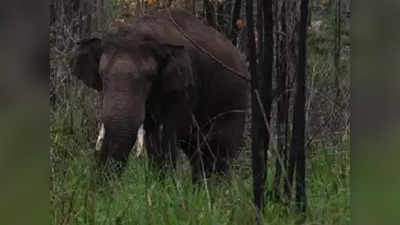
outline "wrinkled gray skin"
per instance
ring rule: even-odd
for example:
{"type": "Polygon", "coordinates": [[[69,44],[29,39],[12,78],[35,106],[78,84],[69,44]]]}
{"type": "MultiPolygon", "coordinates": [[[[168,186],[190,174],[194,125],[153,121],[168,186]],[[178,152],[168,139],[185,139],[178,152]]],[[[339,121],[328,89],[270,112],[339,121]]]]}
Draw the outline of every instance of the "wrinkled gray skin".
{"type": "MultiPolygon", "coordinates": [[[[164,10],[153,15],[138,18],[126,24],[119,25],[102,39],[85,40],[79,43],[74,60],[74,74],[87,85],[103,93],[102,121],[105,127],[104,142],[97,162],[102,168],[110,158],[119,170],[125,166],[130,150],[135,143],[139,126],[143,123],[146,131],[145,142],[151,164],[162,171],[167,167],[175,167],[176,145],[180,146],[188,157],[192,166],[194,181],[198,180],[202,174],[209,175],[214,172],[221,173],[226,172],[230,161],[238,152],[244,129],[245,111],[248,107],[249,83],[228,71],[194,46],[177,29],[164,10]]],[[[244,76],[249,76],[244,59],[229,41],[215,30],[202,24],[198,19],[182,10],[170,10],[175,20],[196,43],[244,76]]]]}

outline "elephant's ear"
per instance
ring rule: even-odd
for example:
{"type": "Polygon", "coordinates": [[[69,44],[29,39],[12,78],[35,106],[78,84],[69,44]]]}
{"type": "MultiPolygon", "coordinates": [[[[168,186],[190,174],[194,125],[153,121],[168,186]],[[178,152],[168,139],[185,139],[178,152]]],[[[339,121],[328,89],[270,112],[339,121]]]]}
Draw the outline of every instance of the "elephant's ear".
{"type": "Polygon", "coordinates": [[[95,89],[101,92],[102,88],[102,81],[99,75],[99,62],[103,51],[102,48],[102,41],[97,38],[93,38],[78,42],[74,57],[72,61],[72,69],[73,75],[77,76],[77,78],[83,81],[87,86],[95,89]]]}
{"type": "Polygon", "coordinates": [[[161,44],[161,50],[164,56],[164,64],[161,69],[161,77],[162,87],[165,92],[183,91],[192,86],[194,86],[194,78],[192,68],[192,64],[191,59],[186,49],[182,46],[173,45],[167,44],[161,44]]]}

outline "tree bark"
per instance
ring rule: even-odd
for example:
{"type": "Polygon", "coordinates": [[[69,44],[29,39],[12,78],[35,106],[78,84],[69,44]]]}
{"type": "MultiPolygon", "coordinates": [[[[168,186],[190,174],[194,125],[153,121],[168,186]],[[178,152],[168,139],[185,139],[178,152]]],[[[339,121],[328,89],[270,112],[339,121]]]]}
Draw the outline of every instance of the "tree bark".
{"type": "Polygon", "coordinates": [[[237,37],[239,29],[237,25],[236,24],[240,17],[241,7],[241,0],[235,0],[233,7],[231,19],[230,32],[229,37],[235,47],[237,43],[237,37]]]}
{"type": "Polygon", "coordinates": [[[289,106],[287,84],[287,78],[288,74],[287,67],[287,40],[286,35],[282,35],[287,33],[286,26],[286,1],[284,0],[280,8],[279,13],[276,18],[279,20],[279,25],[277,29],[278,33],[276,38],[277,42],[277,89],[280,94],[278,97],[277,106],[277,121],[276,125],[277,135],[277,142],[278,158],[275,163],[274,191],[274,196],[278,202],[281,198],[281,194],[280,185],[283,177],[284,188],[286,193],[289,191],[289,187],[288,183],[287,174],[283,174],[282,178],[282,171],[287,170],[287,141],[288,135],[287,131],[288,127],[288,114],[289,106]]]}
{"type": "MultiPolygon", "coordinates": [[[[299,22],[300,8],[299,6],[301,2],[287,0],[286,3],[286,24],[287,52],[287,76],[288,84],[292,84],[294,88],[297,86],[295,82],[297,80],[299,71],[298,72],[299,58],[299,45],[298,47],[299,39],[299,22]]],[[[289,201],[292,201],[293,195],[293,180],[295,171],[296,157],[297,156],[293,146],[293,135],[291,135],[290,143],[288,149],[288,176],[288,189],[285,188],[285,192],[289,201]]],[[[298,89],[292,90],[290,86],[288,90],[289,98],[289,108],[292,107],[290,103],[295,102],[295,98],[297,90],[298,89]]],[[[294,111],[293,113],[290,108],[288,110],[289,118],[288,122],[294,124],[294,111]]],[[[290,127],[288,127],[287,133],[293,134],[293,125],[290,127]]]]}
{"type": "Polygon", "coordinates": [[[336,92],[335,101],[336,105],[341,105],[340,100],[341,93],[339,80],[340,66],[340,60],[341,40],[341,22],[342,24],[341,17],[341,12],[342,4],[341,0],[336,0],[336,6],[335,21],[336,25],[335,34],[335,54],[334,58],[335,70],[335,84],[336,92]]]}
{"type": "MultiPolygon", "coordinates": [[[[264,102],[265,112],[269,123],[270,117],[272,101],[272,77],[273,73],[274,51],[274,45],[273,30],[274,26],[273,15],[273,0],[259,0],[264,1],[263,8],[264,22],[263,39],[259,39],[260,45],[261,47],[261,42],[263,47],[261,49],[263,52],[262,58],[263,60],[263,73],[265,77],[265,85],[264,89],[265,93],[265,100],[264,102]]],[[[266,138],[266,142],[265,144],[267,149],[269,145],[269,139],[270,135],[267,132],[266,138]]]]}
{"type": "Polygon", "coordinates": [[[213,3],[209,0],[204,0],[203,4],[204,8],[204,11],[205,15],[208,25],[214,28],[216,28],[216,20],[215,9],[213,3]]]}
{"type": "Polygon", "coordinates": [[[229,35],[230,27],[229,28],[232,14],[231,12],[233,8],[233,0],[225,0],[221,2],[218,2],[217,6],[217,13],[218,27],[219,31],[223,33],[228,36],[229,35]]]}
{"type": "MultiPolygon", "coordinates": [[[[264,121],[264,131],[263,129],[264,137],[261,139],[264,140],[263,147],[264,147],[265,167],[267,167],[267,159],[268,161],[267,152],[269,147],[270,137],[270,133],[271,131],[267,129],[267,125],[266,123],[270,124],[271,113],[272,99],[272,84],[274,53],[273,44],[274,46],[273,33],[273,0],[258,0],[257,17],[258,46],[259,54],[258,60],[259,64],[259,83],[260,98],[261,96],[263,110],[266,121],[264,121]]],[[[265,177],[267,177],[268,173],[266,169],[265,173],[265,177]]]]}
{"type": "Polygon", "coordinates": [[[297,67],[298,75],[296,81],[297,84],[296,89],[296,95],[295,99],[292,140],[291,159],[295,163],[296,173],[296,206],[298,210],[304,213],[306,209],[306,195],[305,172],[305,102],[306,68],[306,43],[307,35],[306,31],[307,27],[308,5],[308,0],[302,0],[301,3],[300,13],[298,45],[299,51],[299,59],[297,67]]]}
{"type": "Polygon", "coordinates": [[[84,1],[80,1],[80,12],[81,26],[80,37],[83,38],[89,38],[91,37],[92,29],[92,13],[94,12],[94,8],[91,4],[90,2],[84,1]]]}
{"type": "Polygon", "coordinates": [[[265,173],[265,154],[264,156],[265,144],[264,139],[266,136],[264,121],[260,105],[261,103],[259,97],[260,90],[262,83],[262,76],[259,76],[257,63],[254,22],[253,11],[253,0],[249,0],[246,5],[246,10],[248,34],[248,41],[249,57],[251,78],[251,82],[252,126],[251,124],[252,130],[252,161],[253,181],[254,199],[257,210],[257,219],[258,223],[262,224],[262,214],[264,207],[264,188],[266,176],[265,173]]]}

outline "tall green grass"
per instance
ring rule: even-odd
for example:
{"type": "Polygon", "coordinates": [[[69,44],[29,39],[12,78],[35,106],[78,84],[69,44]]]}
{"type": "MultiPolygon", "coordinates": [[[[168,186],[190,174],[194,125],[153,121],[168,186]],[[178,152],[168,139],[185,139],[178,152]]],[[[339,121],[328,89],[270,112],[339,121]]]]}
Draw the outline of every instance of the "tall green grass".
{"type": "MultiPolygon", "coordinates": [[[[127,168],[121,177],[104,186],[96,186],[95,191],[90,187],[91,174],[90,167],[92,160],[90,152],[93,144],[82,144],[86,138],[80,135],[85,133],[78,133],[74,135],[53,128],[51,143],[51,185],[50,189],[51,209],[51,220],[53,225],[66,224],[74,224],[78,225],[91,224],[95,218],[95,224],[144,224],[162,225],[167,224],[191,224],[208,225],[236,224],[240,225],[255,224],[255,211],[253,203],[252,182],[249,160],[242,159],[248,156],[248,152],[244,152],[230,173],[223,179],[210,178],[206,183],[199,185],[192,185],[190,170],[186,159],[182,156],[176,173],[172,173],[164,179],[160,179],[148,170],[146,157],[137,158],[131,157],[127,168]],[[82,151],[71,151],[78,148],[82,151]],[[65,152],[75,153],[72,155],[65,152]]],[[[350,224],[350,184],[349,152],[348,145],[344,145],[333,148],[320,148],[309,151],[307,172],[308,204],[306,224],[350,224]]],[[[269,201],[266,205],[264,216],[266,224],[295,224],[299,217],[295,212],[282,204],[269,201]]],[[[270,173],[267,187],[271,185],[272,172],[270,173]]]]}

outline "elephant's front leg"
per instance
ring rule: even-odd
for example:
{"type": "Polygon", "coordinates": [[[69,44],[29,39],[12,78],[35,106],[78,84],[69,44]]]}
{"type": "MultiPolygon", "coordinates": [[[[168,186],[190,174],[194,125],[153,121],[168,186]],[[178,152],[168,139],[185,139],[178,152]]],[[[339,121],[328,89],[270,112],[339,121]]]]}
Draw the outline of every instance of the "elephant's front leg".
{"type": "Polygon", "coordinates": [[[177,152],[177,148],[176,147],[177,141],[176,132],[173,125],[169,124],[165,124],[162,130],[162,144],[161,146],[162,150],[165,154],[166,159],[165,166],[167,167],[171,167],[174,169],[176,169],[177,152]]]}
{"type": "Polygon", "coordinates": [[[199,140],[198,141],[199,136],[195,134],[194,134],[189,137],[185,138],[183,142],[180,142],[180,144],[185,153],[189,159],[192,170],[192,183],[197,184],[209,176],[209,174],[207,170],[207,163],[205,160],[204,155],[202,152],[199,140]]]}
{"type": "Polygon", "coordinates": [[[154,121],[146,121],[145,124],[146,135],[145,138],[150,167],[161,173],[165,172],[169,168],[176,168],[176,133],[172,126],[167,125],[162,126],[154,121]]]}
{"type": "Polygon", "coordinates": [[[161,139],[160,126],[155,121],[148,119],[147,119],[144,124],[145,130],[146,130],[145,141],[146,148],[149,159],[149,164],[151,168],[160,170],[163,163],[163,158],[161,150],[161,139]]]}

